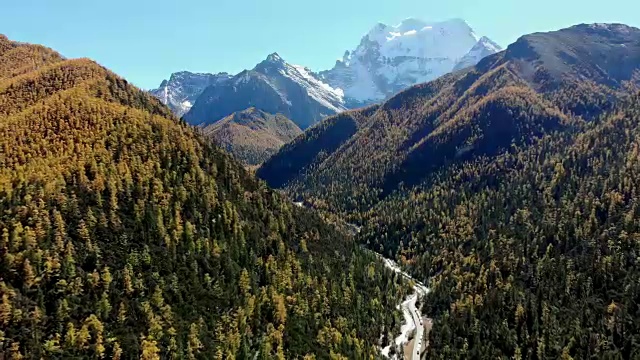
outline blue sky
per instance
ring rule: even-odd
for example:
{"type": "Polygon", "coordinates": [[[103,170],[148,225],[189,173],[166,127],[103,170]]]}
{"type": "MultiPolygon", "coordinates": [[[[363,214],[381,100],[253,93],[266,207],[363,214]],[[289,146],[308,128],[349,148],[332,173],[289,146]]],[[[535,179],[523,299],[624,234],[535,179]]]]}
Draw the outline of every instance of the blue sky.
{"type": "Polygon", "coordinates": [[[506,0],[217,0],[9,0],[4,3],[0,12],[0,32],[13,40],[44,44],[69,57],[90,57],[141,87],[154,88],[172,72],[183,70],[206,72],[236,72],[252,67],[274,50],[289,62],[305,65],[316,71],[330,68],[345,51],[355,48],[364,34],[378,22],[395,24],[410,16],[429,21],[443,20],[455,17],[465,19],[479,35],[486,35],[504,47],[523,34],[558,29],[579,23],[618,22],[640,27],[640,0],[536,0],[532,1],[506,0]]]}

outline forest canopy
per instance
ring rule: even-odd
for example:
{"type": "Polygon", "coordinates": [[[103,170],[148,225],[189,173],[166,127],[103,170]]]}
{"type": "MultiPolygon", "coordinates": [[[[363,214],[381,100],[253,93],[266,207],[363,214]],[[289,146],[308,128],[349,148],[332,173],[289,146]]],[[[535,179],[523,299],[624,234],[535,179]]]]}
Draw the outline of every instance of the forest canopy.
{"type": "Polygon", "coordinates": [[[398,260],[414,277],[431,287],[423,312],[434,318],[428,349],[430,359],[627,359],[640,357],[640,266],[639,158],[640,128],[640,29],[615,24],[607,25],[580,25],[559,31],[522,36],[505,51],[485,58],[476,66],[406,90],[377,107],[334,116],[286,146],[256,172],[271,185],[284,188],[293,198],[362,226],[357,240],[371,249],[398,260]],[[339,127],[344,137],[333,136],[339,127]]]}
{"type": "Polygon", "coordinates": [[[195,130],[174,118],[164,105],[89,59],[66,60],[50,49],[34,45],[15,43],[0,35],[0,352],[12,359],[31,358],[181,358],[218,359],[243,358],[373,358],[377,355],[381,333],[385,337],[399,325],[395,307],[407,288],[373,256],[311,211],[298,208],[254,178],[237,162],[199,136],[195,130]]]}

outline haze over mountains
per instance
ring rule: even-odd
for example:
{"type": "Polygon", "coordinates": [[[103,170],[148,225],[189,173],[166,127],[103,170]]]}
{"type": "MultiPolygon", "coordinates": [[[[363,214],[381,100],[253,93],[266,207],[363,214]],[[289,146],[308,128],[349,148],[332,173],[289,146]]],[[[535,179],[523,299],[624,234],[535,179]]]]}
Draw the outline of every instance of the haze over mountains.
{"type": "Polygon", "coordinates": [[[178,115],[184,114],[187,121],[193,125],[205,125],[213,123],[230,114],[253,106],[270,113],[281,113],[291,119],[304,130],[325,117],[345,110],[380,101],[409,86],[434,79],[462,66],[472,66],[484,56],[500,51],[500,47],[485,38],[479,38],[465,21],[457,19],[438,23],[428,23],[415,19],[407,19],[397,26],[377,25],[363,37],[356,50],[346,52],[333,69],[316,73],[302,66],[289,64],[275,52],[253,69],[244,71],[231,78],[218,75],[209,75],[223,81],[217,81],[205,90],[197,84],[204,84],[201,73],[190,76],[185,72],[171,75],[176,81],[164,81],[160,88],[151,91],[154,95],[173,108],[178,115]]]}

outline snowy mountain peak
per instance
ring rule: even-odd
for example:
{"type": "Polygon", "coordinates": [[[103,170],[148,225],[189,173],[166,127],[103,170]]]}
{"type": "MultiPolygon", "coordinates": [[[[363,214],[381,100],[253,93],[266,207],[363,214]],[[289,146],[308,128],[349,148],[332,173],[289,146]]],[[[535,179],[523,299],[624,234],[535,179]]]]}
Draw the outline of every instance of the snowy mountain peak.
{"type": "Polygon", "coordinates": [[[171,74],[169,80],[163,80],[157,89],[150,90],[150,93],[172,109],[176,115],[181,116],[185,114],[191,107],[197,98],[204,90],[208,86],[229,80],[232,76],[227,73],[210,74],[204,73],[194,73],[187,71],[181,71],[171,74]]]}
{"type": "Polygon", "coordinates": [[[472,30],[471,26],[464,19],[460,18],[453,18],[440,22],[440,24],[446,24],[450,26],[465,28],[472,30]]]}
{"type": "Polygon", "coordinates": [[[369,31],[365,37],[366,38],[367,37],[373,41],[375,41],[374,39],[378,38],[379,37],[387,31],[389,27],[388,25],[382,23],[378,23],[369,31]]]}
{"type": "Polygon", "coordinates": [[[211,124],[234,112],[254,107],[269,113],[279,113],[283,114],[292,120],[302,128],[307,128],[323,118],[347,109],[344,102],[344,94],[342,90],[333,88],[319,79],[311,70],[303,66],[287,63],[278,53],[272,53],[264,60],[258,64],[251,70],[244,70],[226,82],[208,87],[202,94],[184,117],[187,122],[193,125],[211,124]]]}
{"type": "Polygon", "coordinates": [[[484,35],[478,42],[475,46],[483,46],[488,49],[493,51],[496,52],[502,51],[502,48],[496,43],[484,35]]]}
{"type": "MultiPolygon", "coordinates": [[[[458,62],[465,57],[476,44],[481,40],[463,19],[455,19],[439,22],[427,22],[414,18],[407,18],[397,25],[391,26],[380,23],[376,25],[364,36],[356,49],[345,53],[342,60],[337,61],[334,68],[320,73],[322,79],[334,88],[343,89],[347,103],[364,104],[382,100],[403,89],[418,83],[429,81],[452,71],[458,62]]],[[[485,44],[494,44],[490,40],[486,39],[485,44]]]]}
{"type": "Polygon", "coordinates": [[[398,42],[404,40],[403,37],[416,37],[421,38],[439,36],[447,37],[448,36],[456,36],[454,37],[467,36],[473,38],[474,42],[479,40],[469,25],[464,20],[456,19],[433,23],[428,23],[422,20],[413,18],[407,18],[397,25],[391,26],[380,23],[373,27],[363,39],[382,44],[389,42],[398,42]]]}
{"type": "Polygon", "coordinates": [[[273,63],[283,63],[285,62],[283,58],[276,52],[275,52],[271,54],[266,58],[267,63],[268,62],[273,63]]]}
{"type": "Polygon", "coordinates": [[[485,37],[479,38],[464,20],[456,19],[439,22],[428,22],[415,18],[408,18],[396,25],[378,24],[362,37],[359,45],[354,50],[348,50],[337,60],[333,69],[316,73],[305,67],[288,63],[275,51],[251,70],[246,70],[234,76],[225,73],[215,74],[200,74],[183,71],[172,74],[169,80],[164,80],[159,87],[151,92],[180,116],[188,112],[189,121],[195,124],[219,119],[233,112],[254,106],[271,111],[284,113],[304,128],[325,116],[355,107],[383,100],[404,89],[418,83],[428,82],[451,71],[460,66],[474,65],[483,57],[499,51],[500,47],[485,37]]]}
{"type": "Polygon", "coordinates": [[[456,65],[453,70],[454,71],[460,70],[468,67],[476,65],[479,61],[486,57],[496,53],[502,51],[502,48],[497,44],[488,38],[486,37],[481,37],[478,41],[471,49],[456,65]]]}
{"type": "Polygon", "coordinates": [[[266,60],[256,66],[253,70],[273,78],[276,77],[275,71],[280,76],[285,77],[289,80],[299,85],[307,94],[311,98],[333,112],[339,112],[346,109],[344,106],[344,92],[340,89],[335,89],[323,82],[310,70],[306,67],[299,65],[290,64],[276,53],[271,53],[266,60]]]}
{"type": "Polygon", "coordinates": [[[285,68],[289,64],[277,53],[275,52],[269,55],[268,55],[266,59],[256,65],[253,70],[264,74],[268,74],[280,71],[285,68]]]}
{"type": "Polygon", "coordinates": [[[191,80],[196,81],[206,81],[207,79],[223,77],[229,77],[230,75],[225,72],[221,72],[216,74],[202,73],[196,73],[188,71],[181,71],[172,73],[169,79],[168,83],[173,83],[181,81],[187,81],[191,80]]]}
{"type": "Polygon", "coordinates": [[[418,31],[429,25],[429,24],[419,19],[413,18],[408,18],[404,20],[398,25],[394,28],[402,32],[406,32],[411,31],[413,30],[418,31]]]}

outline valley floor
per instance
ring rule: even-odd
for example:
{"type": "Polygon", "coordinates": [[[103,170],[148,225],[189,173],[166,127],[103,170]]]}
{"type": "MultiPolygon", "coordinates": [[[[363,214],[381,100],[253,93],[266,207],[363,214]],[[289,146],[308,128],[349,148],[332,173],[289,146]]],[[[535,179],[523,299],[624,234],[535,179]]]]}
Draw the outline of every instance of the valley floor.
{"type": "Polygon", "coordinates": [[[410,359],[416,360],[420,359],[420,356],[424,350],[425,334],[425,322],[430,323],[430,318],[423,322],[423,317],[418,306],[416,306],[418,300],[428,294],[429,288],[425,286],[400,269],[397,263],[390,259],[380,256],[386,267],[401,275],[414,284],[413,288],[414,292],[400,305],[402,309],[405,321],[401,328],[401,334],[395,338],[393,343],[388,345],[382,349],[382,354],[386,357],[394,359],[396,356],[389,356],[390,352],[392,346],[401,347],[408,343],[411,356],[410,359]],[[415,331],[413,341],[409,341],[409,335],[415,331]]]}
{"type": "MultiPolygon", "coordinates": [[[[419,360],[426,349],[428,332],[431,327],[431,319],[422,315],[420,309],[417,305],[418,300],[429,294],[430,289],[402,270],[396,262],[377,253],[376,254],[387,268],[402,276],[413,285],[414,292],[409,295],[404,302],[397,306],[403,310],[404,322],[401,327],[401,331],[399,335],[393,339],[393,342],[382,348],[381,353],[387,358],[394,359],[398,359],[397,354],[391,354],[391,348],[394,347],[402,352],[411,354],[410,360],[419,360]],[[409,338],[413,332],[413,338],[409,338]]],[[[347,223],[346,225],[352,233],[354,235],[360,232],[361,227],[354,224],[347,223]]],[[[299,207],[306,207],[304,202],[294,202],[293,204],[299,207]]]]}

